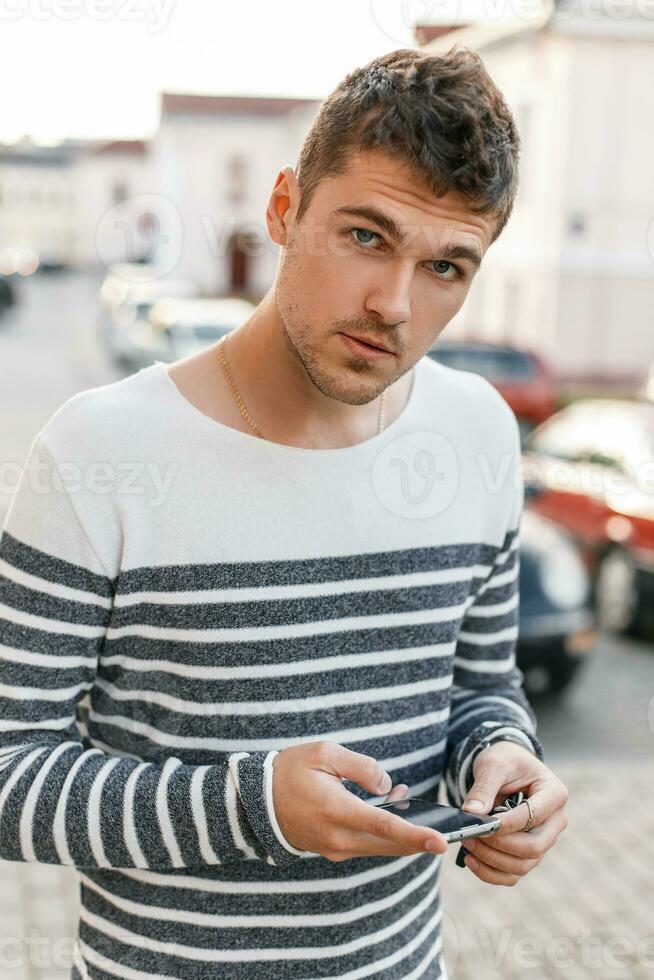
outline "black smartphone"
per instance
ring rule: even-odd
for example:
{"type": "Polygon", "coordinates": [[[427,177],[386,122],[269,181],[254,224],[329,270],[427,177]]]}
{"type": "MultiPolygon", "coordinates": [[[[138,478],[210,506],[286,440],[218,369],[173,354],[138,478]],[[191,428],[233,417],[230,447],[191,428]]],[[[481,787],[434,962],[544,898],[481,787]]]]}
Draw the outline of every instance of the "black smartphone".
{"type": "Polygon", "coordinates": [[[429,827],[441,833],[448,843],[491,834],[498,830],[501,825],[500,817],[489,815],[476,815],[460,809],[417,798],[404,798],[392,802],[375,805],[407,820],[416,825],[429,827]]]}

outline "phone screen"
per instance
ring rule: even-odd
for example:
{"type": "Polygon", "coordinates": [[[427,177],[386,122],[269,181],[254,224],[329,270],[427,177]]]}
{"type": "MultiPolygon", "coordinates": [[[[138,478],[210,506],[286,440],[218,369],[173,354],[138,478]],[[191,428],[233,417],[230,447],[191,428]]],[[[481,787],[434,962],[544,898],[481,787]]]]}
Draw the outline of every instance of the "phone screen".
{"type": "Polygon", "coordinates": [[[377,804],[378,808],[383,808],[420,826],[426,826],[443,834],[459,831],[466,828],[482,826],[498,819],[487,815],[478,816],[456,808],[415,798],[409,798],[384,804],[377,804]]]}

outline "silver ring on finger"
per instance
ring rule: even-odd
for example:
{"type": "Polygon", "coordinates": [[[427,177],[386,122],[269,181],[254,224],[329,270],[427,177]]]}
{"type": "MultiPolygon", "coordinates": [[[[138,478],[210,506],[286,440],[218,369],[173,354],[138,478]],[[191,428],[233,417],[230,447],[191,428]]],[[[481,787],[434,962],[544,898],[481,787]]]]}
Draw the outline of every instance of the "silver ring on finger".
{"type": "Polygon", "coordinates": [[[526,803],[529,811],[529,818],[526,824],[523,828],[521,832],[529,832],[532,827],[535,817],[535,810],[531,802],[527,797],[521,802],[526,803]]]}

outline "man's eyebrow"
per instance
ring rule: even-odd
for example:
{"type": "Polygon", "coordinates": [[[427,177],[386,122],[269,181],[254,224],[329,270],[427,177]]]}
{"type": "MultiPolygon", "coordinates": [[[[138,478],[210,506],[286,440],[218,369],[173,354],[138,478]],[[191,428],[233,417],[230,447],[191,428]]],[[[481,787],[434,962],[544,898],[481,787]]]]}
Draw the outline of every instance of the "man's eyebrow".
{"type": "Polygon", "coordinates": [[[385,231],[390,238],[397,243],[401,243],[404,239],[404,235],[394,219],[380,211],[376,208],[368,206],[343,206],[336,209],[335,214],[347,214],[356,217],[362,218],[378,225],[381,229],[385,231]]]}
{"type": "Polygon", "coordinates": [[[475,248],[461,244],[446,247],[439,253],[439,257],[446,260],[459,258],[462,259],[469,259],[475,270],[480,267],[482,259],[480,254],[475,248]]]}
{"type": "MultiPolygon", "coordinates": [[[[405,237],[395,220],[372,206],[342,206],[336,209],[334,213],[358,217],[375,224],[387,234],[394,242],[399,243],[403,242],[405,237]]],[[[478,250],[470,246],[462,244],[456,244],[449,246],[445,246],[439,252],[439,259],[449,260],[458,258],[469,260],[476,270],[481,264],[482,258],[478,250]]]]}

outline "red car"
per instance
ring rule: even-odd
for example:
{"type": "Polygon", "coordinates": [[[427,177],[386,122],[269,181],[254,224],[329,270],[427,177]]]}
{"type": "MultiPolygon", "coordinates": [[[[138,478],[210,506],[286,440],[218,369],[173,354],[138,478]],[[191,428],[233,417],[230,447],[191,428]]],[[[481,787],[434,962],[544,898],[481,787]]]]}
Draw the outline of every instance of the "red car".
{"type": "Polygon", "coordinates": [[[616,399],[584,398],[572,403],[535,430],[527,441],[523,461],[525,479],[540,485],[540,490],[529,502],[533,509],[568,529],[576,540],[592,577],[597,618],[600,625],[612,631],[644,635],[654,627],[654,403],[616,399]]]}
{"type": "Polygon", "coordinates": [[[430,357],[448,366],[481,374],[497,388],[512,409],[518,420],[523,441],[532,429],[544,421],[557,409],[557,394],[552,376],[541,359],[535,354],[512,346],[475,342],[440,341],[427,353],[430,357]]]}

